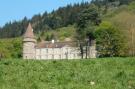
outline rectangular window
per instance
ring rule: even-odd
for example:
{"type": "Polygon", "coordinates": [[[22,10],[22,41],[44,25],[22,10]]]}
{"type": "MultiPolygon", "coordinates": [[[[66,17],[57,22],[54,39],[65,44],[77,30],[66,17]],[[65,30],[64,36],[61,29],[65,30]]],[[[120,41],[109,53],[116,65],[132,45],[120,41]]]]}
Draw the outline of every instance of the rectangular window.
{"type": "Polygon", "coordinates": [[[54,59],[54,55],[52,55],[52,59],[54,59]]]}
{"type": "Polygon", "coordinates": [[[48,55],[47,54],[46,59],[48,59],[48,55]]]}
{"type": "Polygon", "coordinates": [[[41,59],[41,55],[40,54],[39,59],[41,59]]]}
{"type": "Polygon", "coordinates": [[[46,49],[46,53],[48,53],[48,49],[46,49]]]}
{"type": "Polygon", "coordinates": [[[74,54],[74,58],[76,58],[76,54],[74,54]]]}
{"type": "Polygon", "coordinates": [[[61,55],[59,55],[59,59],[61,59],[61,55]]]}

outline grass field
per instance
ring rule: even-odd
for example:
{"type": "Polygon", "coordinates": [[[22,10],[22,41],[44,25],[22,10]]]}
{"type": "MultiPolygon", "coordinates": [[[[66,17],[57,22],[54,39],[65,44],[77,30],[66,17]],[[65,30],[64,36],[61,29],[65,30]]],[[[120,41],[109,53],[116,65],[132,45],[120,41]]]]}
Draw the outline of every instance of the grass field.
{"type": "Polygon", "coordinates": [[[6,60],[1,60],[0,63],[0,89],[135,89],[135,58],[102,58],[104,59],[86,60],[73,60],[45,61],[23,60],[16,59],[10,60],[12,59],[6,60]]]}

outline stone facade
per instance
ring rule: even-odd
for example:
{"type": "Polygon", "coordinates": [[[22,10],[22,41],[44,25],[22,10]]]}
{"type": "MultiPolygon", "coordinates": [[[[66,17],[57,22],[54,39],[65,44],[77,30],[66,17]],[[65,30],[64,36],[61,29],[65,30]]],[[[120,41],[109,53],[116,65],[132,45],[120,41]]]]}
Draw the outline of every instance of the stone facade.
{"type": "MultiPolygon", "coordinates": [[[[70,40],[63,42],[54,42],[54,40],[51,42],[46,41],[42,41],[39,43],[38,44],[35,38],[31,24],[30,23],[27,29],[25,35],[24,33],[23,46],[23,59],[31,59],[42,60],[40,59],[44,60],[57,59],[81,59],[81,54],[79,48],[78,46],[77,48],[76,42],[68,41],[70,40]]],[[[88,56],[88,58],[96,58],[96,48],[95,44],[94,44],[89,47],[88,56]]],[[[85,53],[84,55],[84,59],[86,57],[85,53]]]]}
{"type": "Polygon", "coordinates": [[[44,48],[38,49],[37,47],[36,52],[36,59],[80,59],[80,55],[79,57],[80,54],[78,50],[79,49],[77,49],[73,47],[64,47],[60,48],[44,48]]]}

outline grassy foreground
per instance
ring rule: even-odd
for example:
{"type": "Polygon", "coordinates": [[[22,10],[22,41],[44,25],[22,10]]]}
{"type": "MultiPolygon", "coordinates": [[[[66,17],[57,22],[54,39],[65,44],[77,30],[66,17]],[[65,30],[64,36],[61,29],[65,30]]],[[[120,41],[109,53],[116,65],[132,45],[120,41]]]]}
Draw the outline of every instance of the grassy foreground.
{"type": "Polygon", "coordinates": [[[135,89],[135,58],[103,58],[105,59],[85,60],[71,60],[47,61],[43,61],[23,60],[4,60],[0,61],[0,89],[135,89]],[[92,85],[93,81],[95,84],[92,85]]]}

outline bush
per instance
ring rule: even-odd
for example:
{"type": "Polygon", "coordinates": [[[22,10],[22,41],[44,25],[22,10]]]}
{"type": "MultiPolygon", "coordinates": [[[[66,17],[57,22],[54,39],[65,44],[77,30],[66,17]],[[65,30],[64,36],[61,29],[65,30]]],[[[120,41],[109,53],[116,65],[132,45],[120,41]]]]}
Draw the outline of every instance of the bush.
{"type": "Polygon", "coordinates": [[[97,27],[96,32],[95,31],[97,45],[98,55],[101,57],[108,57],[119,56],[123,56],[125,55],[124,50],[125,47],[123,38],[121,37],[123,37],[122,34],[120,34],[119,30],[115,27],[109,22],[105,22],[105,21],[101,23],[99,27],[97,27]]]}

